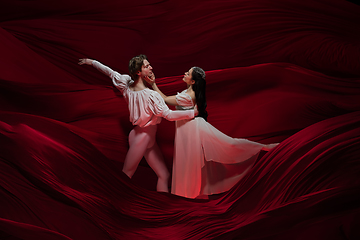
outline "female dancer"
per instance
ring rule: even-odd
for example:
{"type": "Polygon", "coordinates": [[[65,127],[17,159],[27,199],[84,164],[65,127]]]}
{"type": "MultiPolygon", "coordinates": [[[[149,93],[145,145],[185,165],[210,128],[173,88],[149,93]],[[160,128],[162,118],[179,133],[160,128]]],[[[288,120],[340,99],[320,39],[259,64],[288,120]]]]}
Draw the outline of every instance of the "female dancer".
{"type": "Polygon", "coordinates": [[[165,103],[162,97],[156,92],[146,87],[144,83],[145,76],[152,76],[153,74],[151,65],[145,55],[140,55],[131,59],[129,63],[129,72],[131,76],[127,75],[122,75],[97,61],[86,58],[78,60],[80,65],[86,64],[94,66],[98,70],[110,77],[115,85],[122,93],[127,102],[130,113],[130,120],[135,127],[129,134],[129,149],[124,161],[123,172],[130,178],[133,176],[143,156],[144,156],[150,167],[154,170],[158,177],[157,187],[157,191],[168,192],[168,187],[169,173],[164,162],[163,157],[155,140],[157,126],[161,121],[161,117],[171,121],[190,119],[194,118],[194,110],[182,111],[171,111],[165,103]]]}
{"type": "Polygon", "coordinates": [[[161,95],[167,104],[171,105],[175,105],[177,110],[186,110],[193,109],[197,104],[198,116],[194,119],[186,119],[176,121],[176,126],[175,143],[173,165],[172,186],[171,193],[190,198],[201,198],[207,195],[215,194],[227,191],[241,179],[252,166],[261,150],[267,151],[276,146],[278,144],[272,144],[266,145],[244,139],[236,138],[232,138],[224,134],[207,122],[206,99],[205,91],[206,87],[205,74],[204,70],[198,67],[192,67],[189,71],[185,73],[183,80],[187,85],[187,89],[173,96],[167,96],[162,93],[156,85],[154,76],[144,78],[152,87],[156,91],[161,95]]]}

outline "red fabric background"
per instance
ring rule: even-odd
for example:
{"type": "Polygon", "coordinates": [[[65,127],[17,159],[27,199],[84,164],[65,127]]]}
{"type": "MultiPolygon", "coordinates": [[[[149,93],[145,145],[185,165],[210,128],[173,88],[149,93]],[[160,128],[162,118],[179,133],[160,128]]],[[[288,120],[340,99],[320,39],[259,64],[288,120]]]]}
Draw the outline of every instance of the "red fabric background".
{"type": "MultiPolygon", "coordinates": [[[[282,1],[215,0],[207,1],[85,1],[81,0],[52,2],[41,0],[29,1],[6,1],[0,9],[0,117],[0,187],[0,238],[7,239],[198,239],[206,238],[235,239],[357,239],[360,235],[359,201],[360,101],[360,6],[346,1],[282,1]],[[126,104],[109,79],[91,67],[77,65],[78,58],[85,57],[94,58],[122,73],[127,73],[127,65],[130,58],[141,53],[148,55],[157,77],[158,86],[167,94],[173,94],[186,88],[181,79],[183,73],[196,64],[206,70],[209,122],[223,132],[233,137],[240,137],[264,143],[281,142],[277,149],[259,159],[250,173],[228,192],[207,200],[191,200],[154,191],[156,178],[153,172],[143,161],[131,182],[121,173],[121,166],[128,147],[127,136],[132,127],[128,120],[128,112],[126,104]]],[[[171,171],[174,133],[174,123],[163,120],[158,129],[158,142],[171,171]]]]}

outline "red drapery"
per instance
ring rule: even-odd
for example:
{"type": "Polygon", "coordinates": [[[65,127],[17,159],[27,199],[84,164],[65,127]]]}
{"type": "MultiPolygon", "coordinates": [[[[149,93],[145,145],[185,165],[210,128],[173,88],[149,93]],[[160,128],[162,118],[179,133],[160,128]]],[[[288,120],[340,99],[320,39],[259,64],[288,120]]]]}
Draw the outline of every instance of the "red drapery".
{"type": "MultiPolygon", "coordinates": [[[[360,236],[359,202],[360,102],[360,7],[350,2],[337,0],[325,1],[248,1],[244,0],[180,1],[66,1],[52,2],[38,0],[34,1],[7,1],[0,9],[0,104],[0,155],[1,173],[0,236],[4,239],[197,239],[209,238],[230,239],[355,239],[360,236]],[[77,65],[77,59],[83,57],[94,58],[122,73],[127,73],[128,59],[141,53],[147,55],[154,69],[159,87],[167,94],[174,94],[186,88],[180,76],[191,67],[196,65],[206,69],[209,122],[223,132],[233,137],[240,137],[264,143],[281,142],[277,149],[263,156],[244,179],[228,192],[207,200],[193,200],[154,191],[156,178],[151,169],[143,161],[131,182],[121,173],[121,166],[128,147],[127,136],[132,127],[128,120],[128,112],[126,104],[109,79],[91,67],[77,65]]],[[[158,141],[170,170],[172,162],[174,131],[174,123],[163,120],[158,129],[158,141]]]]}

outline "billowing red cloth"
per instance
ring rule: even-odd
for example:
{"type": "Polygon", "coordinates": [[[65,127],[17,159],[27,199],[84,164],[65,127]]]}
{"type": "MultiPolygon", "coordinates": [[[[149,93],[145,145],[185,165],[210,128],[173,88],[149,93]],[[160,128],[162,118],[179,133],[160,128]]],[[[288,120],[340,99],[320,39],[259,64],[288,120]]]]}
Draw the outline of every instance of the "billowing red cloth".
{"type": "MultiPolygon", "coordinates": [[[[194,1],[117,1],[113,0],[95,1],[14,1],[2,2],[0,10],[0,183],[0,239],[188,239],[355,239],[360,238],[360,158],[360,6],[341,0],[269,1],[230,0],[194,1]],[[96,59],[121,73],[127,73],[127,65],[130,58],[141,53],[147,55],[157,77],[158,86],[166,94],[175,94],[186,87],[181,75],[194,65],[206,70],[209,122],[227,135],[265,143],[282,142],[277,148],[260,158],[249,173],[228,192],[205,200],[193,200],[155,191],[156,176],[143,160],[133,178],[129,179],[120,171],[128,147],[127,136],[131,129],[126,103],[109,79],[90,66],[78,66],[78,59],[84,57],[96,59]]],[[[158,141],[170,170],[172,164],[174,123],[163,120],[158,129],[158,141]]]]}

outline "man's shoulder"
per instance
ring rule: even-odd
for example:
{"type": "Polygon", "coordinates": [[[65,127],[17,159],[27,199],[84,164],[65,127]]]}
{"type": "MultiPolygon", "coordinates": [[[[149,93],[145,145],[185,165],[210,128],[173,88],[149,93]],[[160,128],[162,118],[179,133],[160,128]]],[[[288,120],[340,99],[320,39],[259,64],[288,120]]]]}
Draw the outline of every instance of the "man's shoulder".
{"type": "Polygon", "coordinates": [[[164,100],[159,93],[149,88],[147,88],[147,90],[149,93],[150,98],[154,98],[152,99],[159,101],[164,102],[164,100]]]}

